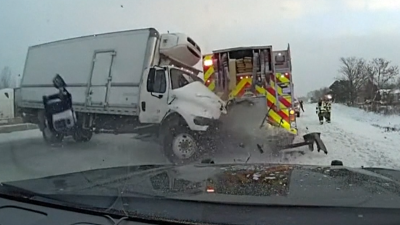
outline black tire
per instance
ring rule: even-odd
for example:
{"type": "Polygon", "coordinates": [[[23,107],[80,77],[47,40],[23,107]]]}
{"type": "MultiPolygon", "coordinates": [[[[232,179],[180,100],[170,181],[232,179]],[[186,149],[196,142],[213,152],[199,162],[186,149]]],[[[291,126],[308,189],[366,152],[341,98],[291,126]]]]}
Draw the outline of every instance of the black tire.
{"type": "Polygon", "coordinates": [[[53,130],[52,132],[48,126],[48,123],[43,110],[38,111],[38,115],[39,127],[42,132],[42,136],[44,140],[47,144],[52,144],[61,143],[63,140],[64,136],[63,134],[55,133],[53,130]]]}
{"type": "Polygon", "coordinates": [[[77,129],[73,135],[73,139],[77,142],[86,142],[90,141],[93,135],[93,132],[91,130],[85,129],[77,129]]]}
{"type": "Polygon", "coordinates": [[[201,151],[197,136],[187,125],[180,125],[178,124],[173,126],[165,128],[162,136],[163,146],[163,150],[165,155],[171,163],[178,165],[182,165],[191,163],[198,160],[201,154],[201,151]],[[183,146],[179,146],[179,144],[190,145],[189,147],[183,146]],[[185,153],[190,154],[185,156],[185,153]]]}
{"type": "Polygon", "coordinates": [[[64,137],[64,135],[62,134],[55,133],[51,131],[48,127],[45,127],[42,131],[42,136],[46,143],[51,144],[61,143],[64,137]]]}

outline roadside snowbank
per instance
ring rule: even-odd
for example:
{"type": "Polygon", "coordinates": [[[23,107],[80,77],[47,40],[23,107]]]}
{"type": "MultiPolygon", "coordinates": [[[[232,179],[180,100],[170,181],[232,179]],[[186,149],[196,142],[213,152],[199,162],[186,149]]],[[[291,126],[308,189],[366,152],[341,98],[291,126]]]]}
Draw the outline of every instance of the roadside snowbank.
{"type": "Polygon", "coordinates": [[[337,113],[345,114],[349,117],[355,120],[363,122],[366,122],[372,125],[377,125],[381,127],[393,127],[399,129],[400,129],[400,115],[384,115],[372,112],[368,112],[358,108],[350,107],[343,105],[339,104],[335,104],[335,112],[333,113],[339,112],[337,113]]]}

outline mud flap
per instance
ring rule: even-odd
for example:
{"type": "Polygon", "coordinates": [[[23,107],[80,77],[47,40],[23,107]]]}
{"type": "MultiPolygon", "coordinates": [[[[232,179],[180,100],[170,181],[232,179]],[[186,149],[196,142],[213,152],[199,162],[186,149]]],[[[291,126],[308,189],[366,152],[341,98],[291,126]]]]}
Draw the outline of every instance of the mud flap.
{"type": "Polygon", "coordinates": [[[284,147],[284,149],[290,149],[308,145],[310,151],[314,151],[314,145],[315,143],[317,147],[317,151],[320,152],[321,150],[326,154],[328,154],[327,148],[323,142],[320,137],[320,133],[316,132],[312,132],[314,133],[310,133],[303,136],[304,142],[296,143],[291,144],[284,147]]]}

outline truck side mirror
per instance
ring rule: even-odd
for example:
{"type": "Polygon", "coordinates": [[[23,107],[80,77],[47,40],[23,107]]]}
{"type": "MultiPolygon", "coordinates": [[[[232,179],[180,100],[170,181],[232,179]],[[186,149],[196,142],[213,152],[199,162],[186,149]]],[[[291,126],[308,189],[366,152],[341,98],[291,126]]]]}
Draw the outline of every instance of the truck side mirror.
{"type": "Polygon", "coordinates": [[[54,87],[58,89],[61,88],[65,88],[67,86],[65,82],[62,77],[58,74],[56,74],[56,75],[53,79],[53,83],[54,87]]]}

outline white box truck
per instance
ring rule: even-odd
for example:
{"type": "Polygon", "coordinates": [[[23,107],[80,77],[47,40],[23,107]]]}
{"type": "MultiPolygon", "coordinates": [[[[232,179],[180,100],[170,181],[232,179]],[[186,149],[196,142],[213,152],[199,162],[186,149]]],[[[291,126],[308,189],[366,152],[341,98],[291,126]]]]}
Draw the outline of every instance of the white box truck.
{"type": "Polygon", "coordinates": [[[64,136],[70,135],[78,142],[89,141],[94,133],[137,133],[143,140],[156,138],[162,146],[167,157],[175,163],[183,163],[194,160],[199,154],[202,134],[211,128],[226,110],[225,102],[208,89],[197,76],[200,71],[193,67],[202,59],[201,49],[190,37],[181,33],[160,34],[155,28],[148,28],[87,36],[63,40],[29,47],[20,88],[16,101],[25,121],[38,124],[45,140],[51,143],[62,141],[64,136]],[[44,111],[43,96],[49,96],[57,91],[51,82],[57,73],[62,76],[73,99],[73,107],[77,118],[78,128],[66,133],[57,133],[49,131],[44,111]]]}

